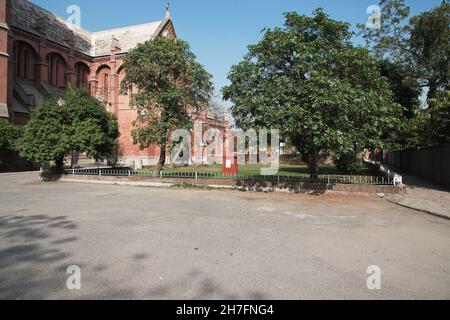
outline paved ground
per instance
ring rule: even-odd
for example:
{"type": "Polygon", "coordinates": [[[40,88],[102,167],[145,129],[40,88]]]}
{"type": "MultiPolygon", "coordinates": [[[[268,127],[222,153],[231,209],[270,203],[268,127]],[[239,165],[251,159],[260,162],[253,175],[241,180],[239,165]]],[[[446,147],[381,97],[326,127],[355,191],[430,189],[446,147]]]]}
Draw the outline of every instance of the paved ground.
{"type": "Polygon", "coordinates": [[[241,193],[232,191],[198,191],[37,182],[33,175],[0,176],[0,299],[19,299],[95,298],[106,299],[228,299],[379,299],[383,298],[414,299],[450,299],[450,221],[404,208],[377,198],[328,195],[321,197],[298,195],[241,193]],[[82,288],[79,292],[66,289],[67,267],[75,264],[82,268],[82,288]],[[366,284],[368,265],[379,265],[382,270],[382,291],[368,291],[366,284]]]}
{"type": "Polygon", "coordinates": [[[438,216],[450,219],[450,190],[434,184],[430,181],[406,174],[402,174],[404,182],[407,186],[407,192],[404,194],[389,195],[385,197],[385,199],[394,203],[438,216]]]}

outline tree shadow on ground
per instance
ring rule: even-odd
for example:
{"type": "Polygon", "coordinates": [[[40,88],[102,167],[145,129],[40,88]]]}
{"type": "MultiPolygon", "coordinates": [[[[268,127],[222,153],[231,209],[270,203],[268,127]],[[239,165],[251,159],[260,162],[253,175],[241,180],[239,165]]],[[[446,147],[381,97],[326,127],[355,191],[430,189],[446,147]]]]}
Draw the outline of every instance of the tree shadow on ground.
{"type": "Polygon", "coordinates": [[[167,299],[209,300],[262,300],[269,299],[269,296],[259,291],[252,291],[246,292],[243,290],[238,293],[231,292],[225,288],[211,277],[198,270],[192,270],[186,277],[166,284],[153,287],[146,294],[145,298],[158,300],[167,299]]]}
{"type": "Polygon", "coordinates": [[[65,274],[59,274],[52,269],[53,266],[69,258],[70,254],[64,250],[64,245],[71,242],[77,241],[77,237],[69,236],[56,237],[53,232],[57,230],[60,235],[62,231],[74,231],[79,226],[65,216],[32,215],[28,216],[14,215],[0,216],[0,299],[46,299],[60,290],[65,290],[65,274]]]}

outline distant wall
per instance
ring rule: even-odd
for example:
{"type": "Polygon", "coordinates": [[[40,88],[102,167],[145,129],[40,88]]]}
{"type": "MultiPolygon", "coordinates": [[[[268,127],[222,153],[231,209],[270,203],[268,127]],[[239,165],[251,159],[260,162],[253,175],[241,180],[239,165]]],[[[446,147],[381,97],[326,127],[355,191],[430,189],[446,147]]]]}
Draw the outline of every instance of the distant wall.
{"type": "Polygon", "coordinates": [[[385,152],[383,162],[396,168],[404,172],[412,174],[432,181],[438,184],[450,187],[450,145],[442,145],[434,147],[412,149],[400,151],[391,151],[385,152]]]}

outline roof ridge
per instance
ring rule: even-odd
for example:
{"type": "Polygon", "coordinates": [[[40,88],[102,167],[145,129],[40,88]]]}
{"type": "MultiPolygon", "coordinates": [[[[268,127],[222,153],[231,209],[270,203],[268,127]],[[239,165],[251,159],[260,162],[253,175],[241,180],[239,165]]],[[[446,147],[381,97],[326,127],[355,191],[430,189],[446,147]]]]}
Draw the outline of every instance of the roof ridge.
{"type": "Polygon", "coordinates": [[[155,24],[160,24],[164,21],[162,20],[158,21],[157,21],[140,24],[132,25],[116,28],[109,29],[93,32],[90,33],[93,35],[104,33],[109,33],[113,31],[127,30],[128,29],[141,27],[150,25],[155,24]]]}

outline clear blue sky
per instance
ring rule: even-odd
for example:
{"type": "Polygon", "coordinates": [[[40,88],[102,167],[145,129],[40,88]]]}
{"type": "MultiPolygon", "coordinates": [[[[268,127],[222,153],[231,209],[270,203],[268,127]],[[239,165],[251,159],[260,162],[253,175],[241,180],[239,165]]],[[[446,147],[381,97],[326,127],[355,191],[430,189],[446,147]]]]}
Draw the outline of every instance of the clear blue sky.
{"type": "MultiPolygon", "coordinates": [[[[302,14],[310,15],[315,8],[322,7],[334,19],[349,22],[354,26],[358,23],[365,22],[369,16],[366,12],[369,5],[377,4],[379,0],[171,0],[171,11],[177,33],[179,37],[189,42],[200,63],[204,65],[213,76],[217,90],[228,83],[227,75],[232,65],[238,63],[246,52],[247,45],[257,42],[261,37],[261,30],[265,27],[281,26],[283,22],[282,12],[295,11],[302,14]]],[[[33,2],[63,17],[67,17],[66,9],[69,5],[76,4],[81,8],[82,16],[82,27],[91,31],[95,31],[155,21],[162,20],[165,14],[166,0],[132,0],[122,1],[100,0],[33,0],[33,2]]],[[[443,0],[405,0],[412,9],[412,15],[428,10],[440,4],[443,0]]]]}

